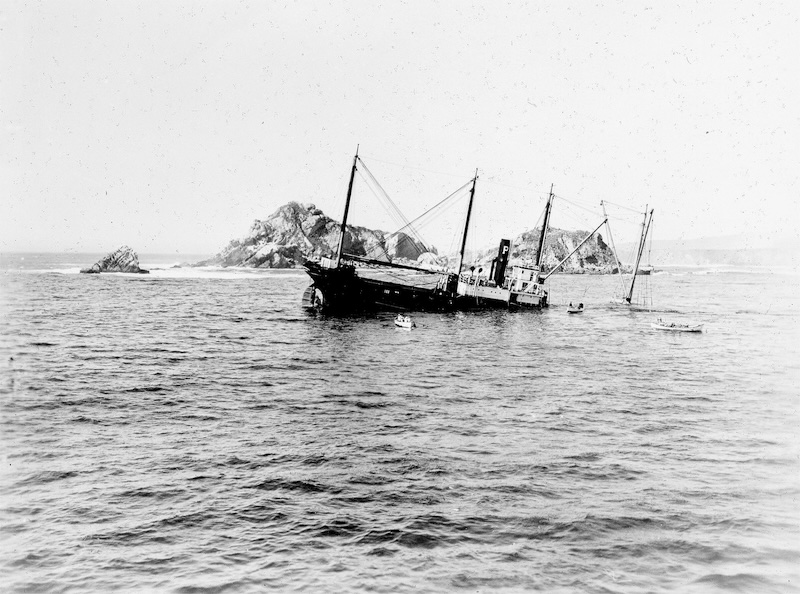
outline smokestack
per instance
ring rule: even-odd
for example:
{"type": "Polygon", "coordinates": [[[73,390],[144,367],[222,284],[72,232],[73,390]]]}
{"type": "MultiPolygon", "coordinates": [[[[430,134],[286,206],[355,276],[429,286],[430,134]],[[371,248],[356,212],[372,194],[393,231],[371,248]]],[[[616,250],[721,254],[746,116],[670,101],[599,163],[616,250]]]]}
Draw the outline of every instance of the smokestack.
{"type": "Polygon", "coordinates": [[[497,259],[497,264],[494,270],[494,276],[493,278],[497,286],[502,286],[508,261],[510,250],[510,240],[506,239],[502,239],[500,243],[497,259]]]}

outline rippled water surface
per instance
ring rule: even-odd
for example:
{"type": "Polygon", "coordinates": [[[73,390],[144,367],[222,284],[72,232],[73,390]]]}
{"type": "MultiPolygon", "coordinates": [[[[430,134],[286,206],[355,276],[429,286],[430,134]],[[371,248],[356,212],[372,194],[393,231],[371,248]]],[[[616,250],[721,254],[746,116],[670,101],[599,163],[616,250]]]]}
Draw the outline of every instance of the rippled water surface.
{"type": "Polygon", "coordinates": [[[553,276],[553,307],[543,311],[415,315],[417,330],[395,329],[390,314],[336,318],[306,314],[299,301],[309,279],[301,272],[157,269],[150,275],[78,275],[74,270],[98,258],[4,255],[2,263],[0,394],[2,465],[0,477],[0,579],[4,591],[101,591],[240,592],[279,590],[407,592],[413,591],[788,592],[800,590],[798,398],[800,367],[798,276],[738,271],[670,271],[650,278],[657,313],[633,312],[608,304],[617,282],[613,277],[553,276]],[[707,324],[703,334],[669,334],[649,328],[657,316],[707,324]],[[587,303],[585,314],[568,316],[563,305],[570,299],[587,303]]]}

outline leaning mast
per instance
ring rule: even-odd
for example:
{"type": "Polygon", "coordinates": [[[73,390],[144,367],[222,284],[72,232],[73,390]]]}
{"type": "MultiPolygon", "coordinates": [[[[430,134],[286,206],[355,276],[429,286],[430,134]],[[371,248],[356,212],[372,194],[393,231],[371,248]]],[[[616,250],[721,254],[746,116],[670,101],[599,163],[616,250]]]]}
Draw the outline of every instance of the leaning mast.
{"type": "Polygon", "coordinates": [[[459,254],[458,266],[457,269],[456,274],[460,276],[464,257],[470,220],[474,197],[477,178],[478,178],[478,173],[476,168],[475,178],[474,176],[473,180],[466,217],[464,230],[462,238],[462,242],[459,254]]]}
{"type": "Polygon", "coordinates": [[[355,175],[357,168],[359,144],[357,146],[357,150],[354,159],[352,167],[346,199],[344,212],[341,225],[339,243],[338,243],[336,259],[336,267],[338,267],[340,263],[343,251],[344,241],[348,215],[354,180],[355,175]]]}
{"type": "Polygon", "coordinates": [[[642,225],[642,233],[638,248],[637,256],[630,287],[628,294],[625,298],[625,301],[630,305],[632,299],[634,286],[638,270],[646,239],[653,213],[653,208],[650,211],[648,220],[647,206],[644,215],[644,219],[642,225]]]}
{"type": "Polygon", "coordinates": [[[588,235],[562,260],[552,269],[548,273],[548,274],[541,278],[541,282],[545,281],[553,274],[582,246],[605,224],[607,223],[607,218],[604,218],[603,222],[602,222],[588,235]]]}
{"type": "Polygon", "coordinates": [[[624,280],[622,274],[622,268],[618,256],[611,231],[610,225],[608,222],[608,217],[605,206],[605,202],[601,200],[600,204],[602,208],[609,240],[615,260],[617,267],[617,271],[620,277],[621,285],[621,290],[620,294],[624,294],[625,290],[624,280]]]}
{"type": "Polygon", "coordinates": [[[553,197],[553,184],[551,184],[551,188],[545,210],[542,229],[538,246],[536,262],[537,274],[541,273],[544,254],[545,241],[548,230],[553,197]]]}

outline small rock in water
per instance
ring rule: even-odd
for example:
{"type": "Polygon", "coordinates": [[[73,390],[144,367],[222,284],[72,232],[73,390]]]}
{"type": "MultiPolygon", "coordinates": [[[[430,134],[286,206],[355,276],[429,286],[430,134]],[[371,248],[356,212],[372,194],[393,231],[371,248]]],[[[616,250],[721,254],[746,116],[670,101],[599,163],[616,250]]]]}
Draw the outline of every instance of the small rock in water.
{"type": "Polygon", "coordinates": [[[83,273],[119,272],[128,273],[149,273],[149,271],[139,267],[138,255],[129,247],[124,246],[106,256],[90,267],[79,270],[83,273]]]}

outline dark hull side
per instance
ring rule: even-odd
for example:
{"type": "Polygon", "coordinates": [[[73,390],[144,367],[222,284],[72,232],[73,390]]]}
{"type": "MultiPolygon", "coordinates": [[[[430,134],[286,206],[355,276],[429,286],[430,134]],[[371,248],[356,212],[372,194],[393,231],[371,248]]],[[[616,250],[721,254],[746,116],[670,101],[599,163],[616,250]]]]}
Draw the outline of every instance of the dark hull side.
{"type": "MultiPolygon", "coordinates": [[[[367,277],[359,274],[354,266],[345,264],[336,268],[324,267],[313,261],[308,261],[303,265],[313,282],[302,297],[304,307],[333,312],[392,311],[461,311],[495,309],[515,309],[532,307],[525,304],[458,294],[457,289],[458,284],[456,275],[440,276],[443,282],[435,288],[417,286],[367,277]]],[[[547,307],[547,299],[537,308],[547,307]]]]}
{"type": "Polygon", "coordinates": [[[355,267],[346,265],[335,268],[325,268],[315,262],[309,261],[303,264],[313,283],[304,297],[304,305],[328,311],[378,311],[383,310],[406,311],[451,311],[456,309],[454,291],[439,288],[433,289],[366,278],[357,274],[355,267]]]}
{"type": "Polygon", "coordinates": [[[477,298],[473,296],[459,295],[455,301],[455,309],[461,311],[477,310],[496,309],[508,309],[512,310],[527,309],[541,309],[550,306],[546,298],[542,304],[537,306],[519,303],[513,301],[509,302],[504,300],[477,298]]]}

